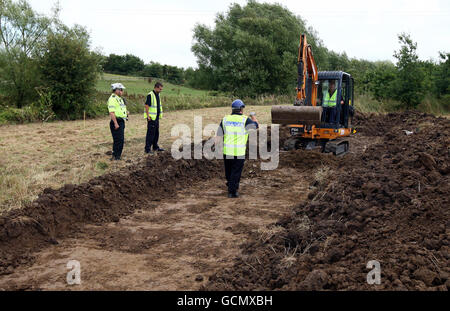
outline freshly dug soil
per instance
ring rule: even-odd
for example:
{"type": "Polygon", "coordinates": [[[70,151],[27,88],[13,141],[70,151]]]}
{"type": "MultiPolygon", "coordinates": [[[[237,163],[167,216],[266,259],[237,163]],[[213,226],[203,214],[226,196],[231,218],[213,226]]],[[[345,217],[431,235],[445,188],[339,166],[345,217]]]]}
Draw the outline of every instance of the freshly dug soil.
{"type": "Polygon", "coordinates": [[[250,240],[242,246],[242,254],[231,269],[220,271],[210,278],[205,289],[212,290],[448,290],[450,286],[449,216],[450,120],[414,112],[382,116],[359,114],[354,120],[358,133],[351,140],[362,153],[350,154],[332,164],[328,155],[311,153],[309,157],[302,151],[293,152],[288,158],[291,165],[321,162],[332,167],[333,171],[325,180],[317,180],[311,175],[311,187],[321,182],[322,187],[313,187],[307,201],[299,204],[290,216],[281,219],[268,228],[275,232],[269,239],[254,234],[250,240]],[[381,285],[369,285],[366,278],[371,269],[367,268],[368,263],[375,260],[381,264],[381,285]],[[375,143],[357,146],[372,136],[375,143]],[[405,131],[414,132],[409,136],[405,131]]]}
{"type": "Polygon", "coordinates": [[[141,161],[122,171],[98,177],[87,183],[76,185],[67,185],[57,190],[47,189],[39,196],[37,200],[22,210],[14,210],[0,218],[0,274],[8,273],[18,266],[33,261],[32,253],[48,245],[57,244],[59,239],[77,230],[79,226],[89,223],[100,223],[116,221],[125,216],[130,214],[148,200],[162,200],[170,197],[174,191],[185,188],[187,184],[207,180],[222,172],[222,165],[219,161],[197,160],[184,160],[176,161],[169,155],[158,155],[141,161]]]}
{"type": "MultiPolygon", "coordinates": [[[[243,177],[243,198],[237,201],[224,200],[225,194],[222,161],[194,160],[175,160],[165,154],[144,159],[119,172],[102,176],[80,185],[67,185],[59,190],[46,189],[37,200],[24,209],[12,211],[0,217],[0,271],[4,288],[33,289],[68,289],[62,280],[66,259],[74,254],[85,264],[85,289],[197,289],[201,282],[195,280],[200,274],[204,280],[203,290],[224,290],[448,290],[450,285],[449,272],[449,171],[449,120],[413,112],[382,116],[358,114],[353,121],[358,133],[351,138],[351,153],[342,158],[303,150],[281,153],[279,170],[262,172],[258,161],[247,161],[243,177]],[[367,285],[368,261],[377,260],[381,266],[381,285],[367,285]],[[12,282],[19,274],[20,278],[16,285],[12,282]],[[236,247],[245,241],[240,250],[236,247]],[[104,266],[112,267],[105,272],[104,266]],[[142,273],[136,267],[146,270],[142,273]]],[[[280,147],[288,136],[287,130],[282,127],[280,147]]]]}

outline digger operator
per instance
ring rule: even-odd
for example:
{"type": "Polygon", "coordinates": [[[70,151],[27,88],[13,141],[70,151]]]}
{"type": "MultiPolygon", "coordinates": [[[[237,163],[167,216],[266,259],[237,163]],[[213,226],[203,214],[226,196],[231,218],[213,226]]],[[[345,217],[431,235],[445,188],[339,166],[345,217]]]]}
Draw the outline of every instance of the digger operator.
{"type": "MultiPolygon", "coordinates": [[[[325,117],[325,122],[329,123],[338,124],[340,120],[340,107],[337,107],[337,96],[338,92],[336,86],[336,80],[329,80],[328,92],[324,91],[323,106],[325,117]]],[[[341,105],[345,104],[341,97],[341,105]]]]}
{"type": "Polygon", "coordinates": [[[253,114],[250,118],[242,114],[245,107],[244,101],[237,99],[232,104],[232,114],[224,117],[219,127],[217,137],[223,137],[223,147],[225,174],[227,182],[226,184],[228,188],[228,198],[238,198],[240,193],[238,193],[241,176],[245,162],[246,150],[249,135],[247,130],[256,129],[259,127],[258,121],[253,114]]]}

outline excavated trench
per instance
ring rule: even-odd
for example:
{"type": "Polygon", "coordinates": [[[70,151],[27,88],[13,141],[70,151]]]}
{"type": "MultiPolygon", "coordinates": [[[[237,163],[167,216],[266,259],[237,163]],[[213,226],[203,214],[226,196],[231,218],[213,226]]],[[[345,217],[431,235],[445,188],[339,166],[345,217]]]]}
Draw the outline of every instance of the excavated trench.
{"type": "Polygon", "coordinates": [[[68,185],[58,190],[46,189],[37,200],[22,210],[16,210],[0,217],[0,289],[39,290],[221,290],[225,289],[252,290],[325,290],[448,289],[449,257],[449,120],[419,113],[409,112],[384,116],[359,115],[354,119],[358,132],[351,140],[351,153],[341,158],[312,152],[300,151],[281,153],[279,169],[272,171],[260,171],[260,161],[247,161],[243,176],[240,200],[227,200],[221,161],[197,160],[175,160],[167,153],[142,160],[119,172],[102,176],[80,185],[68,185]],[[382,284],[374,286],[366,283],[367,263],[372,260],[380,261],[382,271],[382,284]],[[72,259],[81,263],[81,285],[71,286],[66,284],[67,264],[72,259]],[[407,136],[403,129],[414,133],[407,136]]]}
{"type": "MultiPolygon", "coordinates": [[[[449,202],[450,186],[449,180],[450,166],[450,123],[448,119],[412,112],[384,116],[358,115],[355,121],[359,133],[353,138],[354,153],[346,156],[332,176],[309,193],[307,200],[298,203],[291,214],[272,225],[273,234],[267,240],[254,235],[242,248],[242,253],[233,267],[219,272],[211,277],[205,289],[214,290],[439,290],[449,290],[450,257],[449,246],[450,206],[449,202]],[[368,274],[374,266],[368,264],[374,260],[380,263],[381,284],[370,285],[367,281],[368,274]]],[[[303,160],[297,159],[303,165],[307,165],[308,159],[303,160]]]]}
{"type": "Polygon", "coordinates": [[[252,232],[264,231],[265,227],[281,216],[289,214],[294,204],[306,198],[308,185],[297,181],[304,179],[321,161],[307,168],[289,167],[283,159],[291,155],[282,155],[279,169],[274,171],[261,171],[261,161],[247,160],[243,176],[240,200],[227,199],[222,160],[175,160],[166,152],[140,161],[119,172],[102,176],[80,185],[67,185],[58,190],[46,189],[35,202],[23,209],[10,212],[0,218],[0,289],[19,290],[194,290],[205,284],[209,276],[223,268],[232,266],[234,258],[239,254],[241,245],[252,232]],[[72,260],[80,262],[82,273],[82,285],[72,287],[66,283],[67,263],[72,260]]]}

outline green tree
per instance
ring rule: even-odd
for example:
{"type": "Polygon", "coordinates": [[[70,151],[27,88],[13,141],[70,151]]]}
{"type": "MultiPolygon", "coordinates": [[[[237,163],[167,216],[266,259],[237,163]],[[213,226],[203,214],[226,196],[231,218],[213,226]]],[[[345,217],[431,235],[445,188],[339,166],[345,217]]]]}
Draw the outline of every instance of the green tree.
{"type": "Polygon", "coordinates": [[[151,62],[145,66],[143,70],[143,75],[149,77],[159,78],[163,78],[163,67],[160,63],[156,62],[151,62]]]}
{"type": "Polygon", "coordinates": [[[433,78],[435,86],[435,92],[438,97],[441,97],[445,95],[450,95],[450,53],[446,53],[440,52],[440,63],[436,67],[433,78]]]}
{"type": "Polygon", "coordinates": [[[194,69],[190,67],[185,71],[185,77],[187,85],[193,88],[207,90],[211,90],[215,88],[214,82],[214,78],[211,70],[203,65],[200,65],[198,69],[194,69]]]}
{"type": "Polygon", "coordinates": [[[165,65],[163,68],[164,75],[164,79],[165,79],[170,82],[176,84],[182,84],[184,81],[184,70],[183,68],[179,68],[175,66],[171,66],[165,65]]]}
{"type": "Polygon", "coordinates": [[[112,73],[122,73],[124,69],[123,68],[123,57],[115,54],[110,54],[108,57],[107,56],[103,65],[103,69],[105,72],[112,73]]]}
{"type": "Polygon", "coordinates": [[[40,53],[40,47],[45,40],[48,32],[56,21],[59,9],[57,6],[53,11],[53,17],[42,16],[33,11],[31,7],[27,1],[21,0],[14,2],[11,0],[0,0],[0,79],[2,82],[0,85],[1,91],[8,96],[13,103],[19,108],[35,99],[37,95],[34,88],[39,85],[39,77],[38,68],[34,58],[40,53]]]}
{"type": "Polygon", "coordinates": [[[395,52],[394,56],[397,60],[396,66],[397,70],[397,76],[394,84],[395,88],[394,99],[399,100],[407,109],[415,108],[419,105],[425,96],[424,81],[425,76],[420,64],[416,51],[417,47],[417,43],[413,42],[409,34],[402,33],[398,36],[399,42],[401,45],[400,50],[395,52]]]}
{"type": "Polygon", "coordinates": [[[253,96],[266,93],[289,93],[294,90],[296,79],[296,66],[299,40],[301,33],[306,33],[319,62],[324,48],[317,48],[321,43],[312,30],[307,28],[304,21],[279,4],[258,3],[250,0],[245,7],[235,4],[231,5],[227,14],[218,14],[215,21],[215,28],[212,29],[204,25],[196,25],[194,32],[194,43],[192,50],[196,56],[203,78],[210,79],[202,85],[211,85],[215,89],[236,94],[240,96],[253,96]]]}
{"type": "Polygon", "coordinates": [[[124,58],[124,72],[129,75],[132,74],[140,74],[141,72],[144,68],[144,61],[138,57],[131,54],[126,54],[124,58]]]}
{"type": "Polygon", "coordinates": [[[385,100],[395,96],[394,82],[397,76],[397,71],[395,66],[390,62],[377,62],[374,68],[366,72],[366,76],[368,89],[375,99],[379,101],[385,100]]]}
{"type": "Polygon", "coordinates": [[[369,92],[369,87],[367,79],[366,73],[371,71],[371,70],[375,69],[375,63],[367,60],[359,59],[352,58],[345,62],[345,66],[342,66],[342,70],[346,72],[351,74],[354,79],[355,83],[355,91],[359,93],[365,92],[369,92]]]}
{"type": "Polygon", "coordinates": [[[138,57],[131,54],[127,54],[123,56],[118,55],[114,54],[110,54],[106,59],[103,65],[103,70],[106,72],[117,74],[131,75],[132,74],[141,74],[145,66],[143,60],[138,57]]]}
{"type": "Polygon", "coordinates": [[[71,28],[63,26],[57,31],[49,34],[45,46],[45,51],[41,56],[39,60],[40,69],[42,73],[43,81],[49,92],[54,111],[59,118],[64,119],[72,119],[81,117],[83,112],[88,106],[95,91],[96,80],[101,70],[101,57],[96,53],[90,51],[89,39],[89,35],[85,28],[78,26],[71,28]]]}

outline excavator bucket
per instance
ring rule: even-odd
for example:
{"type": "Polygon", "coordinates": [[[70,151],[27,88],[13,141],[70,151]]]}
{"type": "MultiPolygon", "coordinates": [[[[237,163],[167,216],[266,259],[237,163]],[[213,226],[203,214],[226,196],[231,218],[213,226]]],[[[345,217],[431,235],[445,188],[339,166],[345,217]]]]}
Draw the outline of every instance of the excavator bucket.
{"type": "Polygon", "coordinates": [[[290,124],[311,125],[315,125],[317,126],[321,124],[322,112],[322,107],[306,106],[272,106],[272,123],[275,124],[289,125],[290,124]]]}

